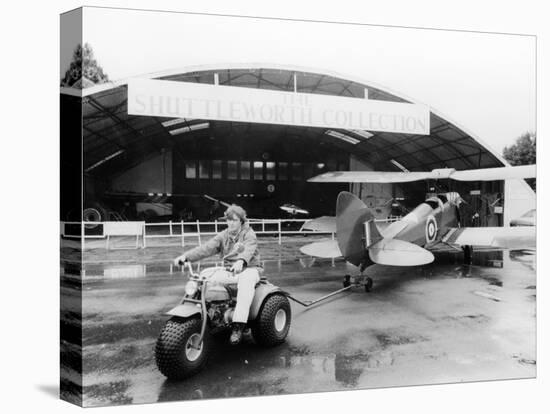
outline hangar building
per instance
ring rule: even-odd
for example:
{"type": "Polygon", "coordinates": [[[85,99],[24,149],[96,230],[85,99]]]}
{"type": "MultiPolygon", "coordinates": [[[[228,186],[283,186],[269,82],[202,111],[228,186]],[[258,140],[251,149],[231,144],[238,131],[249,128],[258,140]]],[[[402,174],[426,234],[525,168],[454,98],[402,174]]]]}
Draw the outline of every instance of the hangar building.
{"type": "MultiPolygon", "coordinates": [[[[100,213],[102,217],[84,217],[93,220],[207,220],[221,215],[223,208],[204,197],[205,194],[220,200],[243,205],[252,217],[265,218],[286,217],[280,206],[289,203],[308,210],[311,217],[334,214],[336,196],[340,190],[350,190],[362,198],[378,217],[385,217],[414,206],[423,200],[428,192],[458,190],[468,203],[463,219],[465,225],[504,225],[534,206],[534,194],[523,180],[464,183],[449,181],[396,184],[310,184],[307,179],[324,172],[338,170],[424,171],[437,168],[474,169],[507,165],[506,161],[474,136],[430,107],[430,135],[421,135],[353,129],[308,127],[298,125],[225,121],[207,119],[128,115],[128,80],[87,87],[81,90],[62,88],[61,105],[63,120],[70,114],[78,117],[78,103],[81,98],[83,195],[82,206],[100,213]]],[[[417,103],[411,99],[377,85],[349,76],[306,68],[269,64],[208,66],[195,67],[148,75],[143,78],[202,84],[357,98],[392,102],[417,103]]],[[[74,212],[62,199],[62,220],[69,220],[74,212]]]]}

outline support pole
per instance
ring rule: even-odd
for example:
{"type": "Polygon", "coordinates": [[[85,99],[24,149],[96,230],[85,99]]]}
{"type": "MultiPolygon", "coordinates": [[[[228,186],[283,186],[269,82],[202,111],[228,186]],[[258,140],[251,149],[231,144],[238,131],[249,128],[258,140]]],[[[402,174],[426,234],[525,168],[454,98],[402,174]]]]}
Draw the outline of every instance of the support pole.
{"type": "Polygon", "coordinates": [[[186,231],[184,230],[185,226],[183,224],[183,219],[181,222],[181,247],[185,246],[185,235],[183,233],[186,231]]]}
{"type": "Polygon", "coordinates": [[[86,250],[85,249],[85,225],[83,221],[81,221],[81,241],[82,251],[86,250]]]}
{"type": "Polygon", "coordinates": [[[198,219],[196,222],[197,227],[198,243],[200,247],[202,245],[201,240],[200,227],[200,223],[198,219]]]}

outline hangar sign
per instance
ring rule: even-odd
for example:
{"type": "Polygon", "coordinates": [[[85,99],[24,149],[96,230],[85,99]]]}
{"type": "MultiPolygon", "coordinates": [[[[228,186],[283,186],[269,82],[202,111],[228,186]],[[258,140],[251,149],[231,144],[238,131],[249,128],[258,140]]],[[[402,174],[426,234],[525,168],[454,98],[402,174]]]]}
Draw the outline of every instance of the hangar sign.
{"type": "Polygon", "coordinates": [[[430,133],[430,112],[428,106],[423,105],[324,95],[277,91],[239,87],[214,85],[150,79],[136,79],[128,83],[128,114],[137,115],[177,118],[189,118],[313,127],[351,129],[427,135],[430,133]]]}

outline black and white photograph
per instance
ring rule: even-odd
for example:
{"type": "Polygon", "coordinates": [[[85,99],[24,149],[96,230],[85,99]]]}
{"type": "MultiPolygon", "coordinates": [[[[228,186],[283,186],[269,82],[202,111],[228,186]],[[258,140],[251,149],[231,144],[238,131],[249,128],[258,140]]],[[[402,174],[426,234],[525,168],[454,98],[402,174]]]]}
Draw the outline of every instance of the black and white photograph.
{"type": "Polygon", "coordinates": [[[531,378],[537,377],[537,38],[532,35],[146,10],[81,7],[60,16],[60,338],[60,399],[85,407],[296,394],[531,378]]]}

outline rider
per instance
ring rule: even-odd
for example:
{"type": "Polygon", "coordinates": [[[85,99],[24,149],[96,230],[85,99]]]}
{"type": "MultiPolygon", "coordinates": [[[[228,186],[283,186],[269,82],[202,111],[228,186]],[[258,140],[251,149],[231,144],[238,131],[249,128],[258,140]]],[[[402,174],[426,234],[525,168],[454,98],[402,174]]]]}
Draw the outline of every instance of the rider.
{"type": "Polygon", "coordinates": [[[218,253],[224,262],[224,266],[228,266],[233,273],[217,272],[211,277],[210,282],[225,284],[237,283],[238,289],[236,306],[233,316],[232,331],[229,342],[234,346],[241,342],[243,331],[248,319],[249,310],[254,296],[255,286],[260,280],[259,271],[262,267],[260,261],[256,235],[246,220],[246,211],[240,206],[233,204],[227,208],[224,214],[228,227],[201,246],[196,247],[186,252],[174,260],[176,265],[180,265],[186,261],[194,262],[208,257],[218,253]]]}

